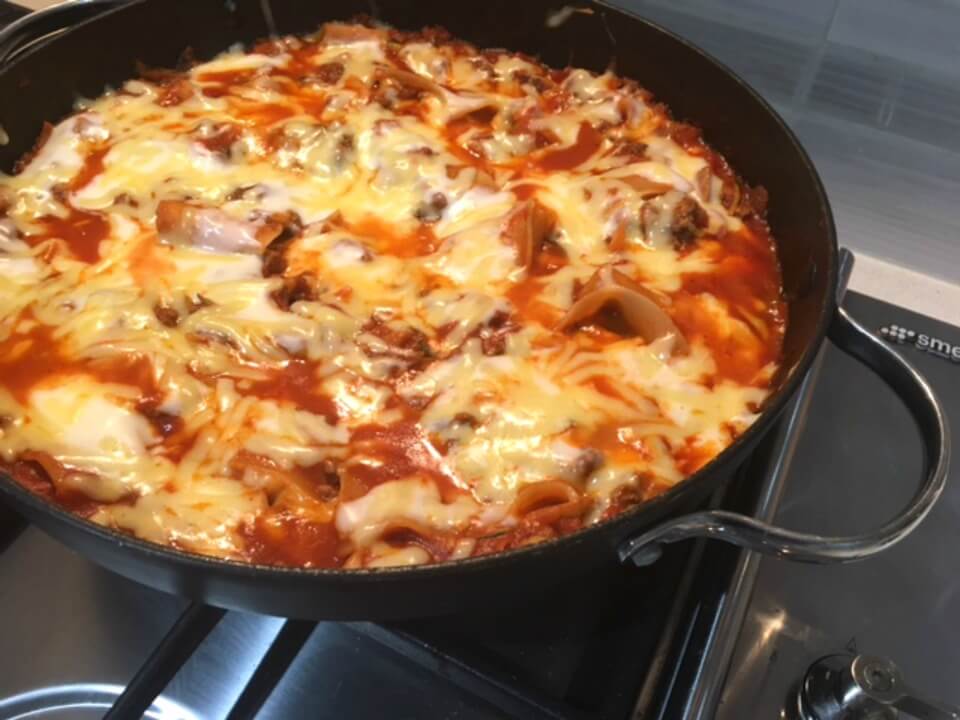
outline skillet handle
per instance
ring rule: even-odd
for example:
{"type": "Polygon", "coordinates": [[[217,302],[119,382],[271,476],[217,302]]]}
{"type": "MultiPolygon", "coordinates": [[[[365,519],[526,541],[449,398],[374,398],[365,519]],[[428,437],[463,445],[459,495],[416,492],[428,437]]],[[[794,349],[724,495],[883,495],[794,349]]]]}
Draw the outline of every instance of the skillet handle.
{"type": "Polygon", "coordinates": [[[9,24],[0,33],[0,67],[12,61],[21,51],[41,38],[66,29],[78,23],[93,17],[123,3],[126,0],[67,0],[51,7],[28,14],[9,24]]]}
{"type": "Polygon", "coordinates": [[[894,350],[852,319],[843,308],[838,308],[827,335],[839,349],[860,361],[880,377],[904,402],[919,430],[924,444],[924,473],[922,486],[901,513],[876,530],[850,537],[832,537],[800,532],[778,527],[745,515],[722,510],[698,512],[668,521],[640,535],[624,541],[617,550],[621,561],[631,560],[639,566],[649,565],[658,559],[665,544],[696,537],[708,537],[761,553],[798,561],[823,564],[848,562],[867,558],[890,547],[911,533],[927,514],[944,489],[950,457],[950,440],[946,417],[928,382],[894,350]]]}

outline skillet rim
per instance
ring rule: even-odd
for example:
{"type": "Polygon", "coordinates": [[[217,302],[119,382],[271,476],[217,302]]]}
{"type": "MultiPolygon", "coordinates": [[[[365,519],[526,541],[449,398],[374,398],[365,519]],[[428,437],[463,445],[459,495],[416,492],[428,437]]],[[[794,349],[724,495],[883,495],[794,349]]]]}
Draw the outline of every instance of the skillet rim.
{"type": "MultiPolygon", "coordinates": [[[[679,517],[684,513],[661,513],[656,522],[644,521],[644,515],[651,515],[683,497],[728,482],[723,470],[734,470],[737,462],[765,435],[794,394],[823,345],[837,306],[835,294],[838,270],[838,246],[835,223],[824,185],[811,159],[795,134],[768,102],[732,69],[695,44],[631,10],[615,6],[608,0],[589,0],[600,11],[601,21],[606,22],[603,13],[626,16],[686,48],[727,76],[769,117],[796,154],[808,175],[824,225],[825,241],[829,244],[826,268],[815,268],[819,272],[825,272],[824,296],[811,336],[799,358],[765,403],[757,420],[712,460],[665,492],[610,519],[587,526],[569,534],[531,545],[490,554],[424,565],[352,569],[267,565],[197,553],[141,539],[81,517],[29,491],[4,472],[0,471],[0,494],[40,515],[70,526],[71,530],[93,536],[97,541],[115,546],[114,550],[129,552],[170,563],[183,570],[219,573],[234,579],[247,575],[305,582],[316,580],[341,585],[386,581],[424,580],[454,572],[482,572],[488,568],[531,560],[538,556],[557,553],[603,534],[616,534],[621,542],[626,536],[679,517]]],[[[59,38],[133,6],[144,4],[151,0],[134,0],[72,26],[60,34],[37,42],[0,71],[4,75],[15,69],[24,59],[40,52],[59,38]]],[[[698,126],[695,119],[684,118],[698,126]]]]}

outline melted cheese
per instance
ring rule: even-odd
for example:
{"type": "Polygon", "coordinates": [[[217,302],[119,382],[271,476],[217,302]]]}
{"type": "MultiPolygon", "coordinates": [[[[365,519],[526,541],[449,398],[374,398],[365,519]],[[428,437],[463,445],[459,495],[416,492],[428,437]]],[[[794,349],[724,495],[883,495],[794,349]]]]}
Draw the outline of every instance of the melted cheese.
{"type": "Polygon", "coordinates": [[[353,501],[340,504],[336,517],[337,528],[343,533],[351,537],[360,545],[367,545],[378,539],[385,528],[398,521],[411,520],[430,528],[447,531],[463,526],[479,509],[477,503],[465,495],[450,503],[443,503],[434,483],[418,478],[411,478],[377,486],[363,497],[353,501]]]}
{"type": "MultiPolygon", "coordinates": [[[[287,543],[283,535],[250,540],[259,520],[332,523],[339,564],[374,567],[414,564],[473,555],[484,538],[521,527],[516,497],[532,484],[560,480],[586,502],[578,522],[596,522],[637,476],[667,488],[719,452],[755,419],[778,359],[762,355],[778,338],[776,302],[756,287],[692,291],[696,280],[761,255],[763,239],[723,204],[724,180],[709,175],[707,152],[687,151],[669,136],[666,112],[609,74],[553,73],[515,54],[477,54],[467,46],[417,38],[398,44],[380,30],[334,25],[314,40],[278,40],[270,52],[229,51],[161,84],[137,79],[84,104],[58,125],[18,175],[0,176],[0,360],[0,457],[9,466],[30,451],[44,451],[65,468],[61,481],[97,503],[93,520],[147,539],[217,556],[256,560],[256,542],[287,543]],[[693,328],[686,353],[671,354],[672,342],[617,336],[598,322],[559,331],[556,320],[571,309],[597,271],[608,266],[661,295],[664,309],[693,328]],[[527,266],[514,221],[522,202],[539,203],[552,217],[527,266]],[[352,482],[350,498],[340,500],[329,474],[361,457],[385,474],[352,482]],[[763,365],[749,381],[730,379],[730,354],[763,365]],[[388,535],[396,527],[432,534],[444,542],[418,545],[388,535]],[[172,243],[160,228],[171,211],[185,223],[172,243]],[[134,358],[147,370],[116,376],[134,358]],[[536,264],[547,249],[554,265],[536,264]]],[[[766,286],[778,283],[774,258],[766,286]]]]}

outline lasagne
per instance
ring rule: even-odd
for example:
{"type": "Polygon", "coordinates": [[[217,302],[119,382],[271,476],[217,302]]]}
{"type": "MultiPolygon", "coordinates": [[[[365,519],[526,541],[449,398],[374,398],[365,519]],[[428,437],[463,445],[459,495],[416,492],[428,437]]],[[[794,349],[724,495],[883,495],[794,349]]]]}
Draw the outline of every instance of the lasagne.
{"type": "Polygon", "coordinates": [[[11,175],[0,175],[0,470],[30,490],[98,524],[180,550],[261,564],[356,568],[441,562],[523,547],[600,523],[669,489],[710,461],[755,420],[777,373],[786,318],[777,255],[764,218],[765,192],[747,187],[692,126],[678,122],[641,87],[612,73],[552,69],[518,53],[478,49],[434,29],[410,34],[372,25],[331,23],[312,36],[274,39],[174,71],[152,70],[76,107],[76,113],[46,131],[11,175]]]}

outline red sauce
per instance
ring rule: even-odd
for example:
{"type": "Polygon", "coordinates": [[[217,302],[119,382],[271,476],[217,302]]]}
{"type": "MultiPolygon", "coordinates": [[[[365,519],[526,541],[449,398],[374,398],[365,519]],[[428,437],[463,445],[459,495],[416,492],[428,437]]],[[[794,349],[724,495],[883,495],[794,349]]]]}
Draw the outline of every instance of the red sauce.
{"type": "Polygon", "coordinates": [[[587,122],[582,122],[575,143],[570,146],[548,152],[538,158],[532,160],[533,165],[543,171],[550,172],[570,170],[575,168],[594,155],[603,143],[603,135],[587,122]]]}
{"type": "Polygon", "coordinates": [[[540,300],[539,295],[544,282],[532,274],[529,274],[519,282],[515,284],[507,291],[506,295],[516,310],[518,315],[526,322],[536,322],[547,328],[553,328],[558,324],[563,315],[561,310],[540,300]]]}
{"type": "Polygon", "coordinates": [[[302,109],[304,113],[318,119],[322,117],[326,109],[329,99],[327,96],[307,93],[300,93],[296,96],[296,100],[302,109]]]}
{"type": "Polygon", "coordinates": [[[69,212],[66,218],[54,216],[45,216],[39,220],[44,227],[44,233],[24,236],[24,240],[32,247],[52,238],[58,238],[62,240],[75,258],[87,263],[96,263],[100,258],[100,244],[110,233],[110,223],[103,214],[68,207],[69,212]]]}
{"type": "Polygon", "coordinates": [[[61,373],[77,369],[74,361],[69,360],[62,354],[59,342],[52,337],[53,328],[45,325],[38,325],[26,333],[12,335],[0,343],[0,382],[21,404],[26,402],[30,391],[43,380],[61,373]]]}
{"type": "Polygon", "coordinates": [[[564,518],[554,523],[548,524],[543,523],[534,518],[525,518],[516,526],[508,529],[504,529],[479,538],[474,549],[473,556],[479,556],[501,552],[534,544],[545,541],[557,536],[574,532],[582,526],[582,521],[578,518],[564,518]]]}
{"type": "Polygon", "coordinates": [[[206,85],[202,90],[203,94],[209,97],[221,97],[230,93],[233,87],[244,84],[256,74],[256,69],[242,69],[238,70],[204,73],[198,76],[198,81],[206,85]]]}
{"type": "Polygon", "coordinates": [[[261,564],[300,567],[334,568],[340,566],[347,556],[342,551],[342,543],[333,523],[315,523],[288,513],[261,515],[252,523],[242,529],[241,534],[246,544],[247,558],[250,562],[261,564]]]}
{"type": "Polygon", "coordinates": [[[81,189],[91,182],[96,176],[103,172],[104,168],[104,157],[110,151],[110,146],[104,146],[94,150],[84,158],[84,163],[77,175],[72,179],[69,185],[70,190],[75,191],[81,189]]]}
{"type": "Polygon", "coordinates": [[[684,446],[674,451],[673,455],[677,465],[678,470],[685,475],[691,475],[712,460],[715,456],[713,449],[707,446],[700,445],[696,445],[692,439],[689,439],[684,446]]]}
{"type": "Polygon", "coordinates": [[[176,271],[176,265],[167,257],[170,252],[169,248],[158,245],[153,235],[145,235],[133,247],[127,258],[128,266],[135,281],[142,287],[146,287],[156,282],[158,278],[172,277],[176,271]]]}
{"type": "Polygon", "coordinates": [[[439,241],[431,228],[422,222],[412,233],[402,233],[395,227],[374,216],[367,216],[353,223],[340,219],[338,225],[358,236],[372,240],[374,249],[377,253],[390,255],[401,258],[419,257],[434,252],[439,245],[439,241]]]}
{"type": "Polygon", "coordinates": [[[22,404],[26,403],[32,390],[46,381],[67,374],[87,374],[104,383],[115,383],[139,388],[143,402],[159,402],[161,393],[156,384],[152,364],[147,357],[137,355],[115,356],[105,359],[71,359],[66,356],[60,341],[53,337],[53,327],[38,324],[28,332],[15,334],[0,343],[0,384],[6,389],[22,404]]]}
{"type": "Polygon", "coordinates": [[[202,93],[206,96],[212,98],[218,98],[223,97],[229,94],[232,89],[228,86],[208,86],[203,88],[202,93]]]}
{"type": "MultiPolygon", "coordinates": [[[[569,432],[569,441],[578,447],[594,449],[602,453],[608,461],[620,464],[635,463],[640,466],[651,460],[651,454],[641,438],[635,437],[629,427],[624,427],[622,423],[614,422],[603,423],[591,428],[575,428],[569,432]]],[[[621,399],[613,387],[608,387],[614,397],[621,399]]]]}
{"type": "Polygon", "coordinates": [[[315,71],[315,67],[312,61],[318,50],[318,45],[310,43],[298,48],[282,48],[275,52],[265,53],[271,55],[285,53],[290,57],[284,65],[272,68],[270,72],[271,76],[285,77],[295,81],[299,81],[312,75],[315,71]]]}
{"type": "Polygon", "coordinates": [[[523,183],[515,186],[512,190],[513,193],[517,198],[521,202],[533,197],[539,188],[539,185],[523,183]]]}
{"type": "Polygon", "coordinates": [[[273,125],[296,114],[295,110],[288,106],[279,104],[257,103],[239,103],[233,108],[236,116],[258,127],[265,127],[273,125]]]}
{"type": "Polygon", "coordinates": [[[456,484],[454,475],[445,467],[442,456],[419,425],[412,421],[403,421],[390,425],[365,425],[354,429],[350,443],[358,459],[343,466],[341,499],[347,501],[363,496],[372,488],[385,482],[420,475],[427,476],[436,483],[442,498],[448,501],[463,492],[456,484]]]}
{"type": "Polygon", "coordinates": [[[338,408],[332,399],[320,390],[320,383],[316,376],[317,364],[310,361],[295,359],[290,361],[285,368],[271,371],[269,379],[254,382],[247,392],[263,399],[268,399],[292,404],[301,409],[322,416],[331,424],[336,424],[339,419],[338,408]]]}
{"type": "Polygon", "coordinates": [[[447,124],[445,128],[444,133],[448,141],[454,141],[467,131],[473,128],[489,128],[498,111],[495,107],[483,107],[476,110],[452,118],[447,124]]]}
{"type": "Polygon", "coordinates": [[[386,528],[380,537],[382,541],[396,548],[402,548],[414,546],[419,547],[426,551],[434,561],[442,561],[449,558],[457,542],[457,538],[429,527],[425,527],[408,521],[400,521],[396,525],[386,528]]]}
{"type": "Polygon", "coordinates": [[[566,254],[562,247],[554,243],[548,242],[543,244],[535,253],[533,263],[529,271],[535,275],[549,275],[568,264],[568,259],[566,254]]]}
{"type": "Polygon", "coordinates": [[[488,128],[497,111],[492,108],[481,108],[470,113],[453,118],[442,128],[442,134],[445,141],[447,151],[465,165],[487,170],[488,166],[487,159],[480,152],[462,144],[460,140],[461,136],[472,128],[488,128]],[[486,111],[492,111],[491,115],[486,111]]]}
{"type": "Polygon", "coordinates": [[[716,245],[717,262],[709,273],[688,274],[683,277],[683,289],[673,295],[671,314],[680,331],[689,339],[699,338],[710,348],[715,360],[719,377],[745,384],[754,382],[759,371],[766,365],[780,358],[786,319],[786,305],[781,296],[779,267],[773,244],[764,223],[748,221],[745,232],[726,234],[716,245]],[[708,293],[727,303],[734,317],[759,316],[767,330],[765,337],[753,331],[754,342],[744,343],[742,338],[725,336],[722,329],[716,325],[710,314],[704,311],[698,295],[708,293]]]}

